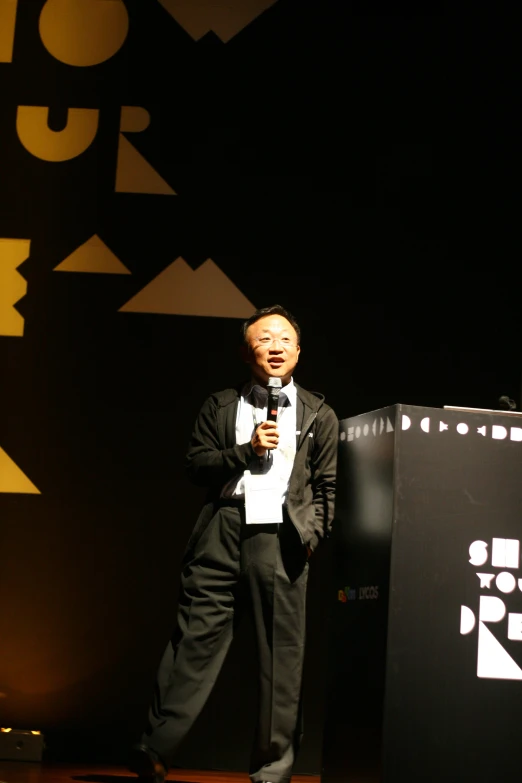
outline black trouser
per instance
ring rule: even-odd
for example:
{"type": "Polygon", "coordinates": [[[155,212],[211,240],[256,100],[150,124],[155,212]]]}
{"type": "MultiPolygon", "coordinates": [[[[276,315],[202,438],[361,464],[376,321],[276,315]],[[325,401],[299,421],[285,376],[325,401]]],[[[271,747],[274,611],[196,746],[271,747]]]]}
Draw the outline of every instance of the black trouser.
{"type": "Polygon", "coordinates": [[[177,629],[166,649],[159,667],[154,699],[149,712],[149,725],[141,740],[158,754],[168,769],[181,742],[195,721],[211,692],[232,641],[234,610],[239,591],[247,590],[255,626],[259,657],[259,715],[250,765],[250,779],[256,783],[263,781],[281,783],[290,779],[295,756],[301,739],[301,690],[304,652],[306,587],[308,572],[306,550],[287,515],[282,525],[245,525],[243,508],[227,505],[219,508],[206,527],[189,541],[182,570],[177,629]]]}

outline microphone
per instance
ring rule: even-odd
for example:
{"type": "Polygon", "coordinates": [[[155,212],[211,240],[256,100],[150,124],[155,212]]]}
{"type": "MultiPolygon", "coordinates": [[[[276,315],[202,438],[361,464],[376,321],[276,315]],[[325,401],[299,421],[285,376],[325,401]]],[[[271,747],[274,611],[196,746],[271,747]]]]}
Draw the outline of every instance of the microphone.
{"type": "Polygon", "coordinates": [[[277,377],[269,377],[267,386],[268,390],[267,413],[267,421],[277,421],[279,393],[282,386],[281,378],[277,377]]]}
{"type": "Polygon", "coordinates": [[[502,395],[499,399],[498,401],[501,405],[502,407],[507,409],[510,410],[515,410],[516,408],[516,402],[512,399],[510,398],[506,395],[502,395]]]}

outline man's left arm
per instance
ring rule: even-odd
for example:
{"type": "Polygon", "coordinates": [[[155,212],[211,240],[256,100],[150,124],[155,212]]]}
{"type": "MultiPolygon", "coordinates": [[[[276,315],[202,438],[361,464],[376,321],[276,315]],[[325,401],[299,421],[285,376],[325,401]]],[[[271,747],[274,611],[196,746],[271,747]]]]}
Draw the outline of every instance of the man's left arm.
{"type": "Polygon", "coordinates": [[[339,423],[337,416],[331,408],[327,407],[324,413],[320,412],[316,420],[314,451],[312,455],[312,483],[315,518],[314,522],[315,534],[309,545],[309,549],[313,551],[317,546],[320,540],[328,536],[331,529],[335,507],[335,494],[337,463],[339,423]]]}

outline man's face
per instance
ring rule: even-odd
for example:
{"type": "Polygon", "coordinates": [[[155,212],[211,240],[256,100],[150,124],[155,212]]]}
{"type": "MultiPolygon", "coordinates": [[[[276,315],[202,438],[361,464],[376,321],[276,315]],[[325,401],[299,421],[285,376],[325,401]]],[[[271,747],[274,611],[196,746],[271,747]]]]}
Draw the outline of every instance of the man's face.
{"type": "Polygon", "coordinates": [[[265,386],[269,377],[280,377],[284,386],[289,382],[298,360],[300,348],[297,342],[297,335],[294,329],[287,319],[279,315],[267,315],[249,326],[246,335],[246,345],[243,352],[243,358],[251,367],[252,374],[257,381],[265,386]]]}

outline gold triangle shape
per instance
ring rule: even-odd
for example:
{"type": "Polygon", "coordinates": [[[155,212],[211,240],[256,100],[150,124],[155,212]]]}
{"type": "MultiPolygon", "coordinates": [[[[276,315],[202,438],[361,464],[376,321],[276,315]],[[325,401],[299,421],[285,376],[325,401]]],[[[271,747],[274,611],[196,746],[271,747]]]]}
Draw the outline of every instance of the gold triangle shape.
{"type": "Polygon", "coordinates": [[[41,493],[0,446],[0,493],[42,494],[41,493]]]}
{"type": "Polygon", "coordinates": [[[120,312],[135,312],[208,317],[247,318],[254,312],[255,307],[215,263],[209,258],[195,271],[180,256],[124,305],[120,308],[120,312]]]}
{"type": "Polygon", "coordinates": [[[176,195],[176,193],[126,138],[120,132],[116,177],[116,193],[136,193],[166,195],[176,195]]]}
{"type": "Polygon", "coordinates": [[[161,4],[171,15],[194,39],[198,40],[210,30],[214,31],[223,42],[227,42],[278,0],[228,0],[227,4],[214,2],[210,0],[204,0],[197,3],[183,0],[158,0],[161,4]]]}
{"type": "Polygon", "coordinates": [[[96,234],[88,240],[74,251],[53,270],[55,271],[93,273],[124,274],[131,274],[131,272],[96,234]]]}

